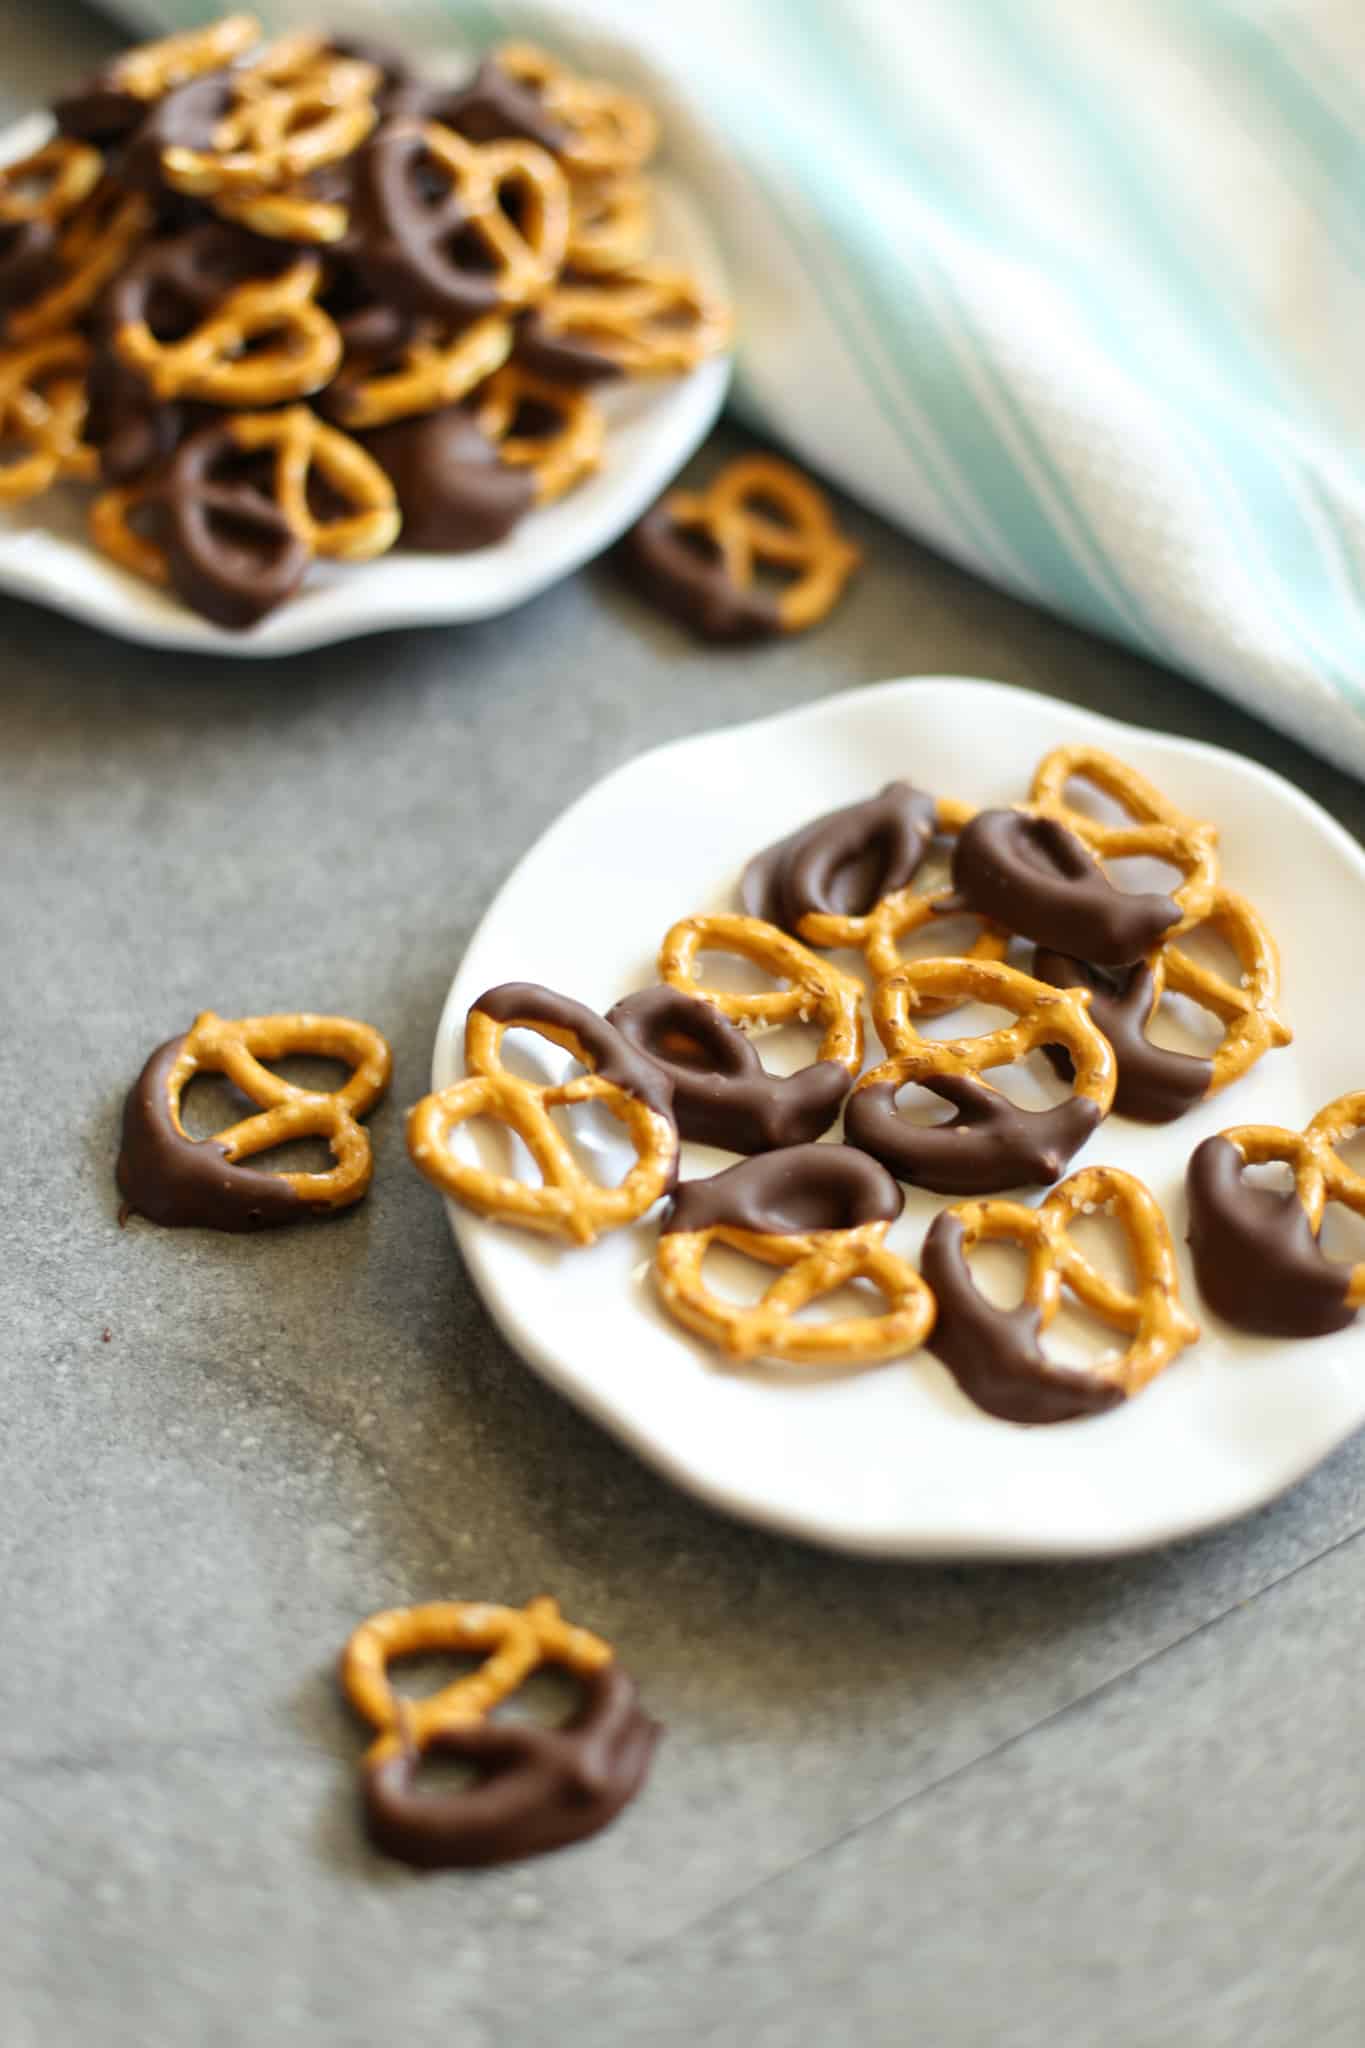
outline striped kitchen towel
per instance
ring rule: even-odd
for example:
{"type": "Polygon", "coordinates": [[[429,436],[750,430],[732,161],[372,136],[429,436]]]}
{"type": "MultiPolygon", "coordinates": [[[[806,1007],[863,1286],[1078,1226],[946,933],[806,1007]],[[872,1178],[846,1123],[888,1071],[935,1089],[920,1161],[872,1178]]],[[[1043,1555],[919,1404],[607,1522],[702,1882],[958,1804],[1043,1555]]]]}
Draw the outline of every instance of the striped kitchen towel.
{"type": "MultiPolygon", "coordinates": [[[[419,48],[480,50],[510,35],[530,35],[651,94],[664,111],[667,154],[697,192],[725,241],[741,320],[736,403],[749,420],[861,499],[985,578],[1195,675],[1338,762],[1365,773],[1365,0],[572,0],[401,0],[329,7],[326,0],[265,0],[272,26],[319,18],[384,31],[419,48]]],[[[216,11],[187,0],[143,0],[121,10],[149,28],[182,25],[216,11]]]]}

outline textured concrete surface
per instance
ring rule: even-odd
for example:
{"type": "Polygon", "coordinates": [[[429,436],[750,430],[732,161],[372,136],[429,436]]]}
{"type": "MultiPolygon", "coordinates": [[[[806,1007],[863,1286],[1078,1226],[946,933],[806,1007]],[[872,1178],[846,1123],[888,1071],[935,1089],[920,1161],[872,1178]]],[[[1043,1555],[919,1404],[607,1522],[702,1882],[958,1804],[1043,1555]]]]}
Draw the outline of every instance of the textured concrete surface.
{"type": "MultiPolygon", "coordinates": [[[[6,1396],[0,1516],[8,1647],[0,1669],[0,2036],[9,2048],[360,2048],[361,2043],[641,2042],[1075,2044],[1344,2042],[1358,2038],[1361,1714],[1355,1681],[1365,1579],[1365,1445],[1351,1444],[1280,1503],[1238,1528],[1143,1559],[1062,1570],[922,1570],[835,1559],[734,1526],[673,1492],[540,1385],[491,1330],[456,1260],[439,1206],[405,1164],[398,1111],[423,1089],[437,1012],[462,948],[493,889],[542,826],[602,774],[646,745],[908,670],[992,675],[1244,750],[1286,772],[1359,833],[1365,792],[1196,688],[996,596],[852,511],[870,566],[830,628],[798,644],[730,656],[698,652],[594,570],[493,626],[381,638],[266,668],[130,650],[43,613],[0,601],[0,928],[5,936],[6,1255],[0,1273],[6,1396]],[[669,1732],[647,1794],[610,1833],[577,1852],[482,1877],[419,1879],[368,1854],[354,1821],[352,1765],[363,1744],[333,1689],[333,1656],[356,1619],[380,1604],[452,1591],[516,1599],[545,1588],[617,1642],[669,1732]],[[111,1170],[121,1096],[149,1047],[203,1008],[332,1008],[372,1019],[395,1044],[395,1096],[374,1121],[379,1173],[370,1201],[333,1226],[244,1240],[116,1226],[111,1170]]],[[[85,18],[0,4],[14,93],[39,94],[102,40],[85,18]]]]}

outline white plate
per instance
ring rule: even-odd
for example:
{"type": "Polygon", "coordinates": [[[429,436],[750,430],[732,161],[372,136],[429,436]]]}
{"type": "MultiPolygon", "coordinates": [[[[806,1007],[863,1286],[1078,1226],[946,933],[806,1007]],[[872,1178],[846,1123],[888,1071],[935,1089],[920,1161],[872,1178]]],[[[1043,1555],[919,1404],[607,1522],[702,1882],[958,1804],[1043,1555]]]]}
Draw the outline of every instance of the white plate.
{"type": "MultiPolygon", "coordinates": [[[[731,370],[728,356],[707,362],[683,379],[640,380],[600,393],[609,422],[605,458],[599,473],[559,502],[529,515],[500,544],[464,555],[395,554],[362,566],[315,565],[300,593],[245,634],[224,631],[101,556],[85,539],[85,518],[90,492],[66,485],[25,506],[0,511],[0,590],[82,619],[121,637],[160,646],[263,659],[388,629],[489,618],[523,603],[609,548],[664,488],[711,429],[723,402],[731,370]]],[[[657,179],[659,252],[671,262],[697,272],[714,288],[724,289],[716,243],[693,204],[676,183],[661,175],[657,179]]],[[[52,130],[47,116],[37,116],[0,135],[0,163],[38,148],[52,130]]]]}
{"type": "MultiPolygon", "coordinates": [[[[648,1220],[585,1251],[563,1251],[451,1208],[451,1222],[469,1270],[505,1336],[540,1373],[680,1485],[752,1522],[853,1551],[921,1558],[1087,1557],[1156,1545],[1250,1511],[1298,1478],[1365,1420],[1365,1327],[1309,1342],[1264,1342],[1236,1335],[1198,1302],[1185,1246],[1184,1166],[1198,1141],[1229,1124],[1267,1120],[1298,1127],[1328,1099],[1364,1083],[1365,954],[1352,938],[1365,922],[1365,853],[1305,796],[1256,764],[1215,749],[1134,729],[1027,692],[982,682],[934,678],[884,683],[742,727],[701,735],[634,759],[580,799],[524,858],[487,913],[456,976],[438,1029],[433,1083],[440,1088],[462,1073],[463,1017],[481,990],[507,979],[541,980],[604,1011],[623,992],[653,982],[652,953],[675,917],[727,904],[745,858],[818,812],[867,795],[895,775],[984,805],[1019,800],[1038,757],[1057,744],[1092,740],[1119,752],[1188,811],[1219,823],[1225,877],[1260,906],[1283,949],[1285,1013],[1297,1038],[1217,1099],[1165,1128],[1110,1117],[1077,1159],[1120,1164],[1146,1181],[1163,1205],[1179,1248],[1184,1294],[1205,1335],[1139,1398],[1099,1418],[1026,1431],[975,1409],[927,1352],[845,1378],[798,1384],[728,1370],[656,1309],[646,1271],[654,1232],[648,1220]]],[[[913,1257],[939,1200],[912,1190],[889,1242],[913,1257]]],[[[732,1163],[728,1155],[684,1147],[684,1177],[732,1163]]]]}

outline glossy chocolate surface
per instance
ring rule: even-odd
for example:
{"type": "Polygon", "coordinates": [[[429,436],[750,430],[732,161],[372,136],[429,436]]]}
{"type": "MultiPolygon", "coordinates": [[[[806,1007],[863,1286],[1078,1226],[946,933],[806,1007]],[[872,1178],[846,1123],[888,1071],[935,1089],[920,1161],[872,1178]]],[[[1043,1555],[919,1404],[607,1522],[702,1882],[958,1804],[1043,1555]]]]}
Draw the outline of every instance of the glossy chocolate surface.
{"type": "Polygon", "coordinates": [[[642,990],[616,1003],[606,1019],[670,1078],[673,1110],[682,1138],[751,1155],[813,1141],[831,1126],[851,1085],[851,1075],[838,1061],[819,1061],[785,1078],[766,1072],[748,1036],[712,1004],[667,985],[642,990]]]}
{"type": "MultiPolygon", "coordinates": [[[[1211,1060],[1155,1045],[1145,1034],[1158,1000],[1153,970],[1146,960],[1108,974],[1079,960],[1045,948],[1037,948],[1031,970],[1035,978],[1062,989],[1080,987],[1091,991],[1090,1018],[1115,1052],[1118,1081],[1111,1111],[1143,1122],[1162,1123],[1177,1119],[1207,1094],[1214,1073],[1211,1060]]],[[[1064,1046],[1048,1046],[1043,1049],[1060,1075],[1070,1081],[1075,1067],[1064,1046]]]]}
{"type": "Polygon", "coordinates": [[[354,162],[352,258],[376,296],[406,312],[429,314],[448,322],[466,322],[495,309],[498,293],[482,244],[469,241],[468,222],[456,191],[431,160],[422,125],[412,119],[402,118],[385,122],[362,147],[354,162]]]}
{"type": "Polygon", "coordinates": [[[927,1235],[921,1256],[921,1274],[937,1300],[938,1314],[927,1347],[946,1365],[968,1398],[991,1415],[1020,1424],[1052,1424],[1101,1413],[1120,1404],[1125,1398],[1122,1388],[1094,1374],[1049,1362],[1041,1350],[1039,1310],[1024,1301],[1008,1311],[991,1304],[974,1284],[965,1252],[963,1227],[957,1217],[945,1211],[936,1218],[927,1235]]]}
{"type": "Polygon", "coordinates": [[[728,1226],[758,1234],[789,1236],[821,1231],[852,1229],[874,1221],[892,1222],[900,1213],[904,1199],[894,1179],[865,1154],[843,1145],[809,1143],[747,1159],[715,1176],[680,1184],[660,1235],[728,1226]]]}
{"type": "Polygon", "coordinates": [[[533,471],[503,464],[495,448],[464,409],[451,407],[372,430],[358,436],[393,482],[403,520],[399,545],[412,551],[461,552],[491,545],[502,539],[530,509],[536,496],[533,471]]]}
{"type": "Polygon", "coordinates": [[[666,497],[648,511],[626,536],[618,556],[627,579],[641,594],[703,639],[722,642],[743,641],[775,635],[782,629],[775,599],[757,585],[744,589],[728,575],[716,544],[703,532],[682,526],[671,515],[666,497]]]}
{"type": "Polygon", "coordinates": [[[1243,1176],[1243,1156],[1227,1138],[1215,1135],[1194,1151],[1187,1170],[1188,1239],[1200,1293],[1215,1312],[1239,1329],[1272,1337],[1319,1336],[1347,1327],[1357,1314],[1347,1303],[1351,1266],[1325,1257],[1295,1192],[1252,1185],[1243,1176]]]}
{"type": "Polygon", "coordinates": [[[921,1126],[900,1114],[896,1106],[897,1084],[881,1081],[855,1091],[845,1108],[845,1137],[850,1144],[858,1146],[907,1183],[953,1196],[982,1195],[1031,1184],[1048,1185],[1057,1180],[1103,1118],[1097,1102],[1079,1095],[1044,1110],[1024,1110],[999,1091],[969,1075],[944,1075],[923,1079],[920,1085],[957,1109],[951,1122],[921,1126]]]}
{"type": "Polygon", "coordinates": [[[504,983],[482,994],[470,1007],[509,1027],[544,1025],[574,1035],[591,1061],[592,1071],[672,1121],[672,1082],[655,1062],[647,1058],[604,1018],[586,1006],[536,983],[504,983]]]}
{"type": "Polygon", "coordinates": [[[485,1774],[470,1788],[437,1794],[420,1790],[421,1756],[402,1752],[362,1769],[364,1811],[370,1839],[384,1852],[421,1868],[488,1866],[544,1853],[590,1836],[606,1826],[636,1794],[645,1780],[661,1729],[640,1708],[634,1681],[614,1661],[582,1681],[584,1696],[580,1709],[560,1728],[497,1719],[445,1731],[427,1743],[426,1755],[461,1758],[485,1774]]]}
{"type": "Polygon", "coordinates": [[[1058,821],[1013,810],[996,809],[980,812],[956,837],[952,860],[953,894],[935,906],[940,915],[970,910],[1052,950],[1106,967],[1130,966],[1148,952],[1181,917],[1181,909],[1171,897],[1155,893],[1131,893],[1115,889],[1084,842],[1058,821]]]}
{"type": "Polygon", "coordinates": [[[143,107],[142,117],[129,135],[118,161],[118,174],[123,185],[155,195],[165,187],[161,153],[170,146],[205,152],[212,148],[214,132],[233,104],[233,76],[227,69],[200,75],[143,107]]]}
{"type": "Polygon", "coordinates": [[[231,1232],[244,1232],[298,1221],[315,1213],[280,1175],[229,1160],[223,1147],[211,1139],[193,1140],[177,1128],[170,1109],[169,1078],[186,1040],[182,1033],[153,1052],[126,1099],[115,1179],[129,1209],[168,1227],[204,1227],[231,1232]]]}
{"type": "Polygon", "coordinates": [[[801,918],[813,912],[845,916],[866,914],[884,897],[908,886],[922,862],[935,831],[935,799],[904,781],[894,781],[870,799],[825,814],[752,858],[741,876],[740,895],[743,910],[798,936],[801,918]]]}

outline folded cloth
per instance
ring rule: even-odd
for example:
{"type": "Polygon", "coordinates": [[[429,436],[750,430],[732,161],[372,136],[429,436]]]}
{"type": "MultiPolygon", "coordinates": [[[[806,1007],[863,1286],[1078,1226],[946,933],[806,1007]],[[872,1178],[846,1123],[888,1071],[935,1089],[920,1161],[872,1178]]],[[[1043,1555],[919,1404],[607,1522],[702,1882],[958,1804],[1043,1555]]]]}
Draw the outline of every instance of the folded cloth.
{"type": "MultiPolygon", "coordinates": [[[[1365,11],[1360,0],[640,0],[393,0],[381,7],[270,0],[258,10],[273,27],[319,18],[372,27],[415,47],[478,50],[523,35],[648,93],[663,112],[667,154],[705,205],[728,254],[740,322],[736,404],[749,421],[868,504],[987,579],[1192,674],[1356,773],[1365,774],[1365,591],[1365,11]]],[[[214,12],[189,0],[148,0],[120,10],[146,28],[180,27],[214,12]]]]}

